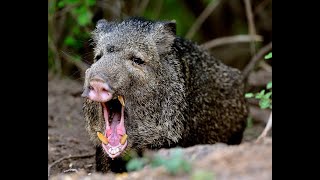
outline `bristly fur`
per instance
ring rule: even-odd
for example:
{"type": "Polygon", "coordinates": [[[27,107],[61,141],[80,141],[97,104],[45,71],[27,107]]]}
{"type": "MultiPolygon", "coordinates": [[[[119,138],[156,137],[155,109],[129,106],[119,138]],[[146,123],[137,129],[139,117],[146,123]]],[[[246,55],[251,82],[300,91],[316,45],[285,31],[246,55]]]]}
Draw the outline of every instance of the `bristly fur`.
{"type": "MultiPolygon", "coordinates": [[[[97,24],[92,37],[95,43],[95,56],[100,57],[86,72],[84,87],[88,86],[88,82],[91,77],[98,75],[106,80],[116,95],[123,95],[126,103],[125,110],[125,125],[128,136],[128,142],[127,151],[131,149],[139,151],[149,148],[155,149],[160,148],[167,148],[177,146],[185,147],[197,144],[212,144],[218,142],[222,142],[230,144],[239,144],[242,139],[242,135],[245,128],[248,111],[244,95],[244,87],[239,70],[227,66],[210,55],[193,42],[176,36],[176,24],[172,21],[151,21],[139,18],[132,18],[119,22],[109,22],[101,19],[97,24]],[[139,65],[132,61],[132,57],[138,57],[145,62],[139,65]]],[[[112,161],[101,153],[101,142],[97,139],[96,131],[104,132],[105,123],[103,117],[102,109],[100,103],[85,99],[83,109],[86,127],[91,139],[98,149],[97,166],[99,171],[106,172],[111,169],[112,161]]]]}

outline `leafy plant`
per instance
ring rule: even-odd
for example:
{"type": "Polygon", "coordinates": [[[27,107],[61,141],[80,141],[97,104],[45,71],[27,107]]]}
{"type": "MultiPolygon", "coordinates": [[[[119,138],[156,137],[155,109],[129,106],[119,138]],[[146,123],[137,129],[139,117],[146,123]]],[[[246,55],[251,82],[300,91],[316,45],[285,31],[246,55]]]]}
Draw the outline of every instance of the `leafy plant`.
{"type": "Polygon", "coordinates": [[[61,52],[73,52],[79,55],[68,55],[70,59],[76,61],[80,59],[79,54],[84,45],[82,44],[90,39],[90,33],[89,29],[92,29],[93,23],[92,24],[93,13],[94,7],[95,9],[96,0],[53,0],[49,1],[48,12],[48,42],[49,46],[48,51],[48,68],[53,68],[57,71],[61,71],[61,65],[60,60],[62,57],[61,52]]]}
{"type": "Polygon", "coordinates": [[[272,52],[270,52],[263,58],[268,59],[272,58],[272,52]]]}
{"type": "Polygon", "coordinates": [[[212,172],[202,170],[198,170],[194,172],[191,177],[192,180],[214,180],[215,178],[214,173],[212,172]]]}
{"type": "Polygon", "coordinates": [[[183,158],[181,149],[175,149],[170,155],[168,158],[163,157],[159,155],[157,155],[153,158],[152,159],[142,158],[134,158],[130,160],[129,161],[126,166],[128,171],[133,171],[142,169],[146,164],[150,163],[152,168],[158,167],[161,166],[165,167],[168,172],[173,175],[177,174],[179,172],[189,172],[191,169],[191,164],[183,158]]]}
{"type": "MultiPolygon", "coordinates": [[[[272,93],[272,81],[270,81],[266,86],[266,88],[262,90],[258,93],[246,93],[245,96],[247,98],[254,98],[259,100],[259,105],[261,109],[265,109],[268,108],[272,109],[272,97],[271,99],[272,93]]],[[[265,56],[265,59],[269,59],[272,58],[272,51],[265,56]]]]}
{"type": "Polygon", "coordinates": [[[172,153],[168,159],[164,158],[160,156],[154,156],[156,157],[152,160],[151,165],[153,167],[164,166],[169,173],[173,175],[174,175],[181,171],[185,172],[189,172],[191,170],[191,166],[189,162],[184,159],[182,155],[182,150],[180,149],[175,149],[172,153]]]}
{"type": "Polygon", "coordinates": [[[130,160],[129,161],[126,165],[127,170],[130,171],[136,171],[142,169],[147,163],[147,159],[145,158],[134,158],[130,160]]]}

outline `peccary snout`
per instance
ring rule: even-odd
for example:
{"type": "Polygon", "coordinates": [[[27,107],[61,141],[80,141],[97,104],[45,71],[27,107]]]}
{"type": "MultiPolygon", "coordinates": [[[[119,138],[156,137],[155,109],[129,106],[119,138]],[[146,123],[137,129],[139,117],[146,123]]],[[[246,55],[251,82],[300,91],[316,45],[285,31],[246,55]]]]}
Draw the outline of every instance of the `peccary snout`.
{"type": "Polygon", "coordinates": [[[86,97],[94,101],[101,102],[106,102],[112,99],[111,89],[107,82],[105,81],[101,78],[97,76],[95,76],[90,80],[88,88],[86,86],[82,95],[84,97],[86,97]]]}

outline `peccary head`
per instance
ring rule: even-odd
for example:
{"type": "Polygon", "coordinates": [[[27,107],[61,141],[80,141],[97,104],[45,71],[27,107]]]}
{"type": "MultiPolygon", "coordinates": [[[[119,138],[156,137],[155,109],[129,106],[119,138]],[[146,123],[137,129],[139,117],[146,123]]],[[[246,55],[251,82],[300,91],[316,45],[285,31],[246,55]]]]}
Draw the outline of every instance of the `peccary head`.
{"type": "Polygon", "coordinates": [[[159,137],[151,133],[157,131],[157,121],[162,107],[160,99],[167,96],[167,91],[168,77],[173,76],[161,57],[170,54],[171,48],[175,38],[175,32],[176,26],[175,22],[155,22],[138,19],[129,19],[119,23],[102,20],[98,21],[93,36],[95,47],[94,51],[95,57],[94,64],[86,71],[83,96],[101,105],[103,116],[103,120],[99,119],[95,121],[103,121],[103,127],[99,127],[102,132],[95,136],[96,140],[99,138],[106,153],[112,158],[119,156],[127,147],[132,146],[135,140],[141,143],[150,143],[159,137]],[[150,136],[150,139],[146,138],[138,140],[140,136],[150,136]]]}

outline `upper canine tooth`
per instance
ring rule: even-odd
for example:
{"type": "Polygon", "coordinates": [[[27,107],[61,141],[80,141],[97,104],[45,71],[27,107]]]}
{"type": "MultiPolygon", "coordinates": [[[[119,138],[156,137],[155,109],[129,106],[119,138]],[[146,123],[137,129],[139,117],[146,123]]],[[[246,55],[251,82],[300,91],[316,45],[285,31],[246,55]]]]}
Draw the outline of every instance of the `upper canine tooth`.
{"type": "Polygon", "coordinates": [[[126,135],[128,134],[124,134],[121,138],[120,142],[122,146],[123,145],[124,145],[126,141],[128,136],[126,135]]]}
{"type": "Polygon", "coordinates": [[[100,140],[101,141],[105,144],[108,144],[108,140],[102,133],[98,132],[97,131],[97,135],[100,140]]]}
{"type": "Polygon", "coordinates": [[[122,105],[123,106],[125,106],[125,102],[123,96],[118,96],[118,99],[122,105]]]}

